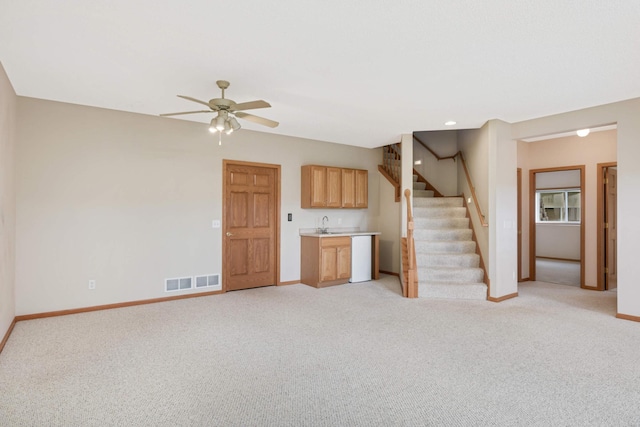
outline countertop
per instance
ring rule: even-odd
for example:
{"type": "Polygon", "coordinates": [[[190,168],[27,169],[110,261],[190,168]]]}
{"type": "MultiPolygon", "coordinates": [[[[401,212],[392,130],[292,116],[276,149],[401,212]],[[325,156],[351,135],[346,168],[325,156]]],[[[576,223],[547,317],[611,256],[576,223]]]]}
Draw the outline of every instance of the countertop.
{"type": "Polygon", "coordinates": [[[301,232],[299,236],[324,238],[325,237],[356,236],[376,235],[380,235],[382,233],[378,231],[332,231],[330,229],[328,233],[308,232],[301,232]]]}

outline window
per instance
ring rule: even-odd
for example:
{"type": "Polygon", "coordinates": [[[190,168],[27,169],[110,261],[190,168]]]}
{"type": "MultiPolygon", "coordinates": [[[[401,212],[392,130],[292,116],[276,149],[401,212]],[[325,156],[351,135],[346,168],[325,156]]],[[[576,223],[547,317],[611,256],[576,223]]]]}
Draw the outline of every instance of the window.
{"type": "Polygon", "coordinates": [[[574,223],[579,224],[581,217],[581,194],[580,189],[568,189],[564,190],[536,190],[536,222],[553,222],[574,223]]]}

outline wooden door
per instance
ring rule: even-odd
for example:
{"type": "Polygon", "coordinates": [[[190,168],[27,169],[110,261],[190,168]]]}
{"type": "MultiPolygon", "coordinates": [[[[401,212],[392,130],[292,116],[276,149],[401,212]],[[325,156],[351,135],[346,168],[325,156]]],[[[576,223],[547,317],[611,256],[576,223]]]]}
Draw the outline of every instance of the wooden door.
{"type": "Polygon", "coordinates": [[[358,208],[368,208],[368,170],[356,170],[355,190],[356,196],[356,201],[355,206],[358,208]]]}
{"type": "Polygon", "coordinates": [[[224,196],[223,213],[224,217],[223,238],[223,281],[225,291],[273,285],[277,282],[278,249],[277,240],[278,230],[279,166],[264,165],[224,160],[224,196]]]}
{"type": "Polygon", "coordinates": [[[342,208],[354,208],[356,205],[356,191],[355,193],[356,179],[355,170],[351,169],[342,169],[342,208]]]}
{"type": "Polygon", "coordinates": [[[606,282],[605,289],[609,290],[617,288],[617,169],[610,167],[605,170],[605,221],[606,225],[605,229],[606,255],[605,268],[606,282]]]}

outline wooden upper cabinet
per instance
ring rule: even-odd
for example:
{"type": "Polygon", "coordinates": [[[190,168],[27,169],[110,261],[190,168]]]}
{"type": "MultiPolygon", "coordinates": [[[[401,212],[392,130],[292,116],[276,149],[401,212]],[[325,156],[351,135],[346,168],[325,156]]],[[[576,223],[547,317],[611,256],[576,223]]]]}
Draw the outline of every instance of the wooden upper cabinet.
{"type": "Polygon", "coordinates": [[[362,170],[312,165],[304,165],[301,172],[301,208],[368,208],[368,170],[362,170]]]}
{"type": "Polygon", "coordinates": [[[334,208],[338,208],[342,207],[342,177],[341,168],[327,167],[326,170],[327,179],[326,184],[326,207],[334,208]]]}
{"type": "Polygon", "coordinates": [[[355,170],[355,208],[368,208],[368,170],[355,170]]]}
{"type": "Polygon", "coordinates": [[[326,207],[327,193],[327,189],[326,185],[327,179],[327,168],[322,166],[314,166],[311,165],[302,167],[301,200],[301,208],[319,208],[326,207]]]}
{"type": "Polygon", "coordinates": [[[327,191],[326,187],[327,177],[327,172],[326,168],[314,166],[310,168],[311,177],[310,196],[310,202],[312,207],[326,207],[327,191]]]}
{"type": "Polygon", "coordinates": [[[352,169],[342,169],[342,207],[347,208],[356,208],[356,170],[352,169]]]}

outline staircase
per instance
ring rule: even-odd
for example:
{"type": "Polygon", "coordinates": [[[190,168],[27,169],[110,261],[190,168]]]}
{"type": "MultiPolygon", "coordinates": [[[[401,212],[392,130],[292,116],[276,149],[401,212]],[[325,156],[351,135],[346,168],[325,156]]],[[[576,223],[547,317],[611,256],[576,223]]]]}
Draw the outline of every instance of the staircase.
{"type": "Polygon", "coordinates": [[[476,244],[472,238],[472,232],[461,197],[434,197],[433,191],[425,190],[426,184],[418,181],[418,176],[414,175],[413,207],[415,251],[418,270],[418,297],[487,300],[487,286],[483,282],[484,272],[479,266],[480,259],[476,252],[476,244]]]}

